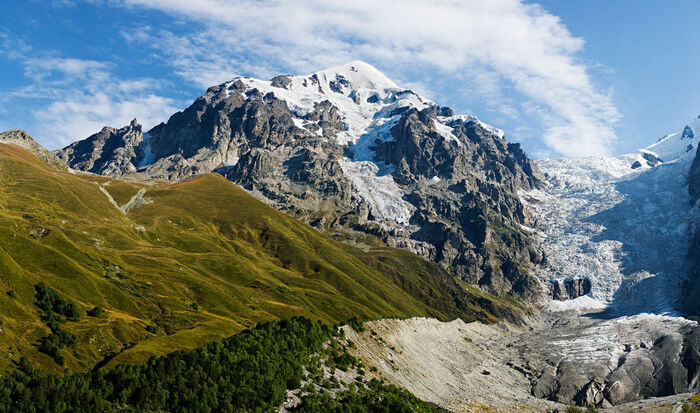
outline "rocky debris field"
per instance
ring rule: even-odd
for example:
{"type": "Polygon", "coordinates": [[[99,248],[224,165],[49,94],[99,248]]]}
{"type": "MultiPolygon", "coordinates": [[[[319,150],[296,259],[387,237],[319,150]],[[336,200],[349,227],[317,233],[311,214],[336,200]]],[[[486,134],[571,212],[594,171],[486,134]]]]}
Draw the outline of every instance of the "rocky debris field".
{"type": "Polygon", "coordinates": [[[425,318],[416,318],[404,320],[388,319],[364,323],[364,331],[359,333],[346,326],[346,336],[355,343],[358,356],[377,368],[380,376],[406,388],[422,399],[439,405],[451,411],[462,412],[494,408],[498,411],[552,411],[572,405],[593,405],[618,411],[679,405],[691,388],[697,387],[698,373],[699,328],[696,323],[680,318],[644,315],[611,319],[600,313],[579,314],[574,312],[560,313],[545,312],[531,319],[527,326],[517,327],[507,323],[488,325],[457,320],[447,323],[425,318]]]}

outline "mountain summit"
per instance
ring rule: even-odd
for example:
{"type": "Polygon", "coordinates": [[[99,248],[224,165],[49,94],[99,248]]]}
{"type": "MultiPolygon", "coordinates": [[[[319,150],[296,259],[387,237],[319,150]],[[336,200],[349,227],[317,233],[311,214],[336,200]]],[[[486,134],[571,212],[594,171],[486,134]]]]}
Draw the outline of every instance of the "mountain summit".
{"type": "Polygon", "coordinates": [[[161,180],[177,181],[216,171],[269,204],[339,238],[366,248],[379,242],[405,248],[442,265],[469,282],[478,283],[494,294],[509,293],[535,303],[543,292],[535,276],[530,275],[531,266],[543,258],[528,232],[530,219],[517,195],[517,190],[541,187],[544,177],[518,144],[506,142],[503,132],[469,115],[456,115],[450,108],[442,107],[411,90],[401,88],[375,68],[363,62],[355,61],[305,76],[280,75],[266,81],[242,76],[212,87],[186,109],[142,135],[134,124],[121,129],[108,129],[56,152],[73,168],[112,176],[135,175],[161,180]]]}
{"type": "Polygon", "coordinates": [[[347,82],[347,86],[353,90],[363,89],[382,90],[401,89],[394,82],[373,66],[363,61],[356,60],[345,64],[317,72],[306,77],[311,77],[315,76],[325,84],[335,81],[341,75],[347,82]]]}

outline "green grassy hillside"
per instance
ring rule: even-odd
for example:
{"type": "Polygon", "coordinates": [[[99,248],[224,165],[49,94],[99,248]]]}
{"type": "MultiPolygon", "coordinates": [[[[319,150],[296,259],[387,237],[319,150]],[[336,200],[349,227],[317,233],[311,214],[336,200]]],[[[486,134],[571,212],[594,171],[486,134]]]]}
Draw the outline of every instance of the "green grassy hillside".
{"type": "Polygon", "coordinates": [[[450,319],[495,321],[499,317],[518,318],[522,310],[514,303],[497,299],[458,283],[437,266],[405,251],[382,247],[366,252],[336,241],[262,203],[219,175],[207,175],[174,185],[145,185],[125,182],[94,175],[73,174],[55,169],[28,151],[13,145],[0,145],[0,371],[10,371],[22,355],[34,365],[48,371],[62,372],[64,368],[38,349],[42,339],[51,333],[46,313],[42,315],[37,304],[35,285],[42,281],[79,309],[79,319],[66,318],[59,328],[76,336],[76,342],[61,350],[67,368],[76,371],[113,366],[121,362],[144,362],[148,357],[191,348],[226,337],[265,320],[283,319],[298,315],[329,322],[342,321],[354,316],[361,318],[398,317],[421,315],[450,319]],[[105,311],[101,314],[86,315],[95,306],[105,311]]]}

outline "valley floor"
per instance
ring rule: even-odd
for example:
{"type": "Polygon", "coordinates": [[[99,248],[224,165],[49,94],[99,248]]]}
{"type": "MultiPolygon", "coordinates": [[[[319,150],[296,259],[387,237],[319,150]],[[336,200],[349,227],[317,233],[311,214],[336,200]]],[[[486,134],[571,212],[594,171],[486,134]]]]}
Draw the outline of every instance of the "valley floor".
{"type": "MultiPolygon", "coordinates": [[[[545,312],[529,320],[528,326],[517,327],[505,322],[487,326],[478,322],[466,323],[460,320],[444,323],[433,319],[417,318],[403,320],[387,319],[365,323],[365,331],[359,333],[346,327],[346,336],[356,344],[356,353],[369,364],[377,367],[377,375],[405,388],[420,398],[454,412],[488,411],[549,411],[566,409],[572,402],[560,403],[533,396],[533,391],[542,373],[553,367],[561,369],[568,363],[572,370],[584,376],[610,374],[618,365],[622,357],[633,355],[643,358],[660,335],[676,334],[688,321],[672,317],[644,316],[610,319],[602,313],[579,314],[575,312],[557,313],[545,312]]],[[[611,411],[675,411],[689,395],[683,394],[662,398],[653,398],[609,407],[611,411]]],[[[576,378],[571,375],[571,391],[578,392],[576,378]]],[[[562,394],[553,396],[563,398],[569,395],[562,394]]]]}

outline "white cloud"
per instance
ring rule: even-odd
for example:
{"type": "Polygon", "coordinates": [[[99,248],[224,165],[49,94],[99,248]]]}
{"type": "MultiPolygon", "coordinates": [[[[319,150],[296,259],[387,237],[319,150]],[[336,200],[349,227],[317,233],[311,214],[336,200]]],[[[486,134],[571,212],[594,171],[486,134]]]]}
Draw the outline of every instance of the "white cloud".
{"type": "Polygon", "coordinates": [[[143,96],[135,96],[123,97],[118,94],[99,92],[92,94],[85,94],[79,92],[63,100],[54,101],[46,107],[36,111],[34,115],[39,121],[37,129],[43,138],[62,146],[79,139],[83,139],[107,126],[121,127],[127,125],[131,119],[136,118],[147,129],[162,121],[177,110],[170,99],[150,94],[143,96]]]}
{"type": "Polygon", "coordinates": [[[385,70],[388,74],[417,83],[426,83],[414,76],[422,70],[435,71],[462,82],[506,117],[517,119],[525,112],[536,115],[541,123],[543,141],[555,151],[568,156],[608,154],[616,138],[614,127],[620,116],[609,95],[594,85],[585,64],[576,59],[585,42],[572,35],[559,19],[535,4],[526,4],[518,0],[439,0],[428,2],[421,0],[390,1],[364,0],[337,2],[322,0],[280,0],[265,2],[253,0],[114,0],[126,6],[156,9],[190,21],[201,22],[203,29],[184,35],[147,27],[124,34],[125,39],[155,46],[182,77],[204,87],[227,80],[235,73],[250,73],[266,78],[280,71],[309,72],[354,59],[366,60],[385,70]],[[524,100],[518,104],[509,98],[513,90],[524,100]]]}
{"type": "Polygon", "coordinates": [[[57,76],[62,80],[72,80],[89,78],[95,81],[103,79],[107,76],[106,69],[109,65],[97,61],[72,58],[46,57],[31,57],[23,59],[24,69],[24,76],[36,82],[49,80],[57,76]]]}
{"type": "Polygon", "coordinates": [[[13,57],[24,66],[24,76],[31,82],[27,85],[6,93],[0,98],[0,102],[6,103],[14,99],[34,99],[37,103],[31,113],[33,120],[30,131],[36,139],[50,149],[61,147],[79,139],[83,139],[107,126],[121,127],[129,123],[131,119],[137,118],[146,130],[167,118],[178,110],[173,99],[153,94],[163,86],[160,81],[147,78],[130,79],[126,80],[117,78],[113,75],[109,63],[87,60],[49,56],[34,57],[19,53],[13,57]]]}

